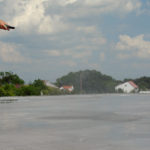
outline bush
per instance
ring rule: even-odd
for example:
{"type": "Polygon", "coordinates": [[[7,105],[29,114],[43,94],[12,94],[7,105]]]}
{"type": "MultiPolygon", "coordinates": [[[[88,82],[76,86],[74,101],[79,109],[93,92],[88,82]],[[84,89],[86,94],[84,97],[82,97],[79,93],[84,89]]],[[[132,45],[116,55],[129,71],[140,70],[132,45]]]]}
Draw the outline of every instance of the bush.
{"type": "Polygon", "coordinates": [[[15,95],[20,96],[27,96],[36,95],[40,95],[40,89],[39,88],[32,85],[27,85],[25,86],[20,87],[22,88],[17,89],[17,94],[15,95]]]}
{"type": "Polygon", "coordinates": [[[3,87],[0,87],[0,96],[6,96],[6,92],[3,87]]]}

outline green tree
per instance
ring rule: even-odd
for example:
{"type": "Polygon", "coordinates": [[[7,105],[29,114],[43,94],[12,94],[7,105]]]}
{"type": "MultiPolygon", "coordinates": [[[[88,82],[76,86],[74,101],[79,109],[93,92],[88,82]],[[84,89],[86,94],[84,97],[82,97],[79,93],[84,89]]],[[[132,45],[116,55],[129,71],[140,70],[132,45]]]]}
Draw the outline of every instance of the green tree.
{"type": "Polygon", "coordinates": [[[43,80],[39,79],[38,80],[34,80],[33,84],[32,85],[36,87],[39,87],[40,91],[41,90],[47,89],[47,87],[44,82],[43,80]]]}
{"type": "Polygon", "coordinates": [[[68,85],[73,85],[75,89],[74,92],[77,93],[110,93],[115,92],[115,87],[118,83],[118,81],[117,81],[110,76],[105,75],[100,72],[99,72],[95,70],[84,70],[86,71],[81,71],[73,73],[74,72],[72,72],[67,75],[57,79],[56,82],[57,86],[68,85]]]}
{"type": "Polygon", "coordinates": [[[0,87],[3,89],[4,95],[1,96],[16,96],[16,87],[12,84],[6,84],[0,87]]]}
{"type": "Polygon", "coordinates": [[[6,92],[3,87],[0,87],[0,96],[6,96],[6,92]]]}
{"type": "Polygon", "coordinates": [[[40,95],[40,91],[39,88],[32,85],[27,85],[23,86],[21,88],[17,89],[17,95],[20,96],[29,96],[36,95],[40,95]]]}
{"type": "Polygon", "coordinates": [[[13,74],[12,72],[0,72],[0,85],[7,84],[24,84],[24,80],[20,78],[17,74],[13,74]]]}
{"type": "Polygon", "coordinates": [[[149,77],[143,76],[145,77],[138,78],[133,81],[138,85],[141,90],[150,90],[150,77],[149,77]]]}

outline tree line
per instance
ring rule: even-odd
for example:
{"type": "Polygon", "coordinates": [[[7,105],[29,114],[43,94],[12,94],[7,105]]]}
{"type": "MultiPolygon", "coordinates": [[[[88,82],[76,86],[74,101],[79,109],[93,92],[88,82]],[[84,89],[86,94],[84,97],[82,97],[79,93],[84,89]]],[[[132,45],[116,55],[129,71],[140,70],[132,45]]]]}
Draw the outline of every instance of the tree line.
{"type": "Polygon", "coordinates": [[[26,85],[23,79],[21,79],[18,75],[13,73],[14,72],[0,72],[0,96],[26,96],[37,95],[37,96],[42,94],[43,95],[55,95],[62,94],[62,92],[58,89],[46,86],[43,81],[43,80],[40,79],[34,80],[35,81],[26,85]]]}
{"type": "Polygon", "coordinates": [[[86,71],[72,72],[67,75],[57,79],[56,81],[56,85],[58,86],[67,85],[73,85],[75,89],[74,92],[75,93],[80,93],[84,94],[89,93],[113,93],[115,92],[115,88],[114,87],[120,82],[114,79],[110,76],[102,74],[102,73],[95,70],[84,70],[86,71]]]}
{"type": "Polygon", "coordinates": [[[72,72],[62,77],[57,79],[56,81],[56,85],[58,86],[65,85],[73,85],[75,89],[74,93],[78,94],[79,93],[83,93],[87,94],[97,93],[115,93],[115,86],[117,86],[117,85],[131,80],[137,84],[139,88],[139,90],[150,90],[150,77],[142,77],[135,79],[124,79],[123,81],[114,79],[110,76],[103,74],[102,73],[95,70],[83,70],[85,71],[72,72]]]}
{"type": "Polygon", "coordinates": [[[14,72],[0,72],[0,96],[22,96],[41,95],[51,95],[72,94],[83,94],[110,93],[115,93],[115,86],[121,83],[131,80],[133,81],[139,86],[140,90],[150,90],[150,77],[143,77],[135,79],[124,79],[123,81],[117,80],[109,76],[95,70],[83,70],[85,71],[72,72],[68,73],[68,74],[57,79],[55,83],[56,86],[60,87],[64,85],[73,85],[75,90],[71,93],[64,91],[62,91],[58,88],[49,87],[44,84],[43,80],[39,79],[33,81],[28,84],[25,84],[25,81],[18,76],[19,75],[12,73],[14,72]]]}

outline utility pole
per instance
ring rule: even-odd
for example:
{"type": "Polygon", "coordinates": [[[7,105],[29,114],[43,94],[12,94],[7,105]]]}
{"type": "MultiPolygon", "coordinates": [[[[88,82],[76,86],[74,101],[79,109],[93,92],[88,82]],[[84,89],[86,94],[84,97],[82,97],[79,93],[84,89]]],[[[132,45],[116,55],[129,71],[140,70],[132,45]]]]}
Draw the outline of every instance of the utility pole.
{"type": "Polygon", "coordinates": [[[80,94],[82,94],[82,72],[80,72],[80,94]]]}

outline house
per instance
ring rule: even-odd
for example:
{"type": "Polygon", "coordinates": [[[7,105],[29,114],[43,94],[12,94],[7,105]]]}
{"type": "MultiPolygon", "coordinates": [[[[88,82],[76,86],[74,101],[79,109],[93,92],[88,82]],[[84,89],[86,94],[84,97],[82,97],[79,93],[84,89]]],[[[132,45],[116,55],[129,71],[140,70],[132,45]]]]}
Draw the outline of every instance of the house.
{"type": "Polygon", "coordinates": [[[59,88],[57,86],[51,83],[47,80],[45,80],[43,81],[46,86],[54,88],[59,88]]]}
{"type": "Polygon", "coordinates": [[[118,93],[120,90],[125,93],[138,92],[139,88],[138,87],[133,81],[130,81],[126,82],[115,87],[115,89],[118,93]]]}
{"type": "Polygon", "coordinates": [[[74,89],[73,85],[69,86],[67,85],[63,85],[65,86],[60,87],[60,90],[65,90],[69,92],[72,92],[74,89]]]}

